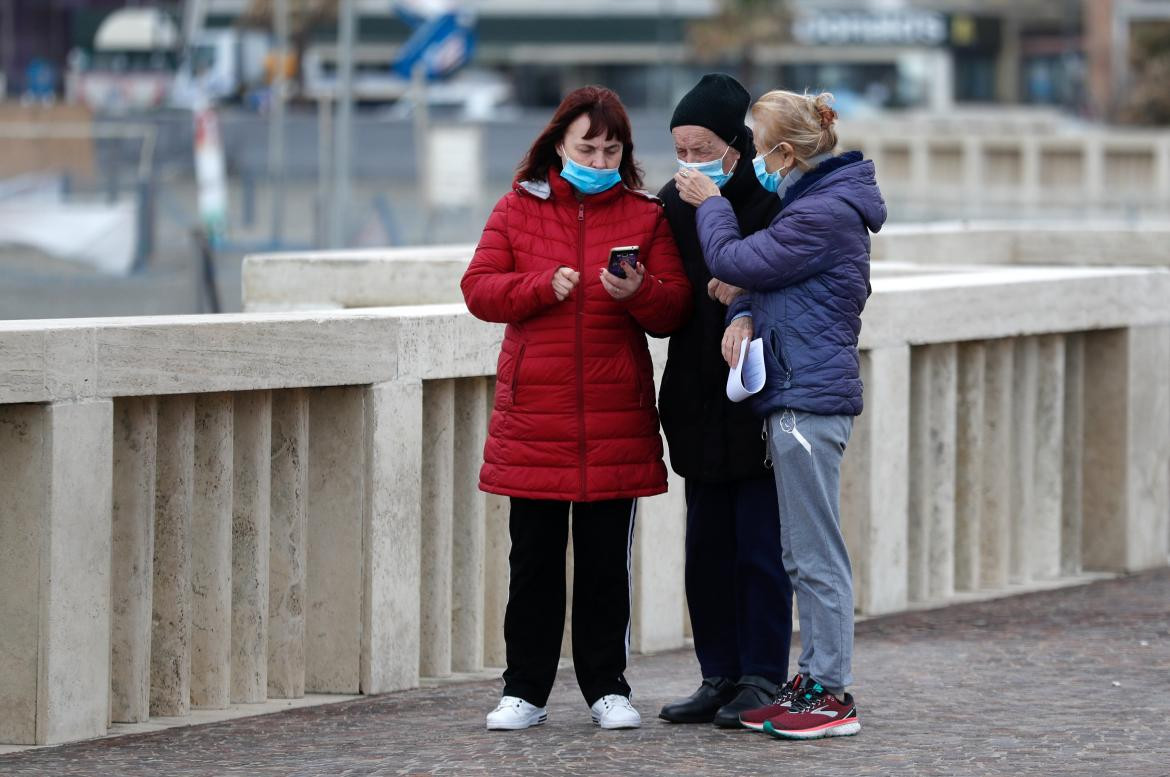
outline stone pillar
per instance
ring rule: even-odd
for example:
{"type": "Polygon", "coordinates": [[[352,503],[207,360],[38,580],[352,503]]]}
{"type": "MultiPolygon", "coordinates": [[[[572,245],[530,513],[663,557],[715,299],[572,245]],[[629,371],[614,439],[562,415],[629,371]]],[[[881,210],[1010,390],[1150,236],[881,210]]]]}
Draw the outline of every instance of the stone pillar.
{"type": "Polygon", "coordinates": [[[1125,571],[1145,569],[1167,564],[1168,544],[1167,520],[1170,515],[1170,394],[1170,327],[1156,326],[1088,333],[1085,337],[1084,430],[1084,561],[1086,568],[1125,571]]]}
{"type": "Polygon", "coordinates": [[[1012,429],[1011,427],[1011,462],[1009,580],[1013,583],[1025,583],[1031,579],[1029,555],[1032,551],[1029,544],[1032,534],[1031,526],[1035,518],[1034,513],[1036,442],[1036,418],[1038,383],[1038,345],[1035,337],[1021,337],[1014,340],[1012,429]]]}
{"type": "Polygon", "coordinates": [[[909,161],[910,189],[917,203],[925,203],[929,198],[932,184],[931,175],[931,149],[928,135],[926,133],[909,138],[909,161]]]}
{"type": "Polygon", "coordinates": [[[231,703],[256,703],[266,701],[267,691],[270,521],[272,399],[269,391],[239,392],[234,395],[234,415],[232,559],[231,703]]]}
{"type": "Polygon", "coordinates": [[[103,735],[108,728],[110,705],[110,659],[111,532],[113,409],[110,400],[46,405],[0,405],[0,536],[0,743],[50,744],[103,735]]]}
{"type": "Polygon", "coordinates": [[[363,571],[363,530],[366,466],[365,389],[360,387],[314,389],[310,392],[307,581],[306,632],[305,637],[306,691],[321,693],[357,693],[360,689],[363,571]]]}
{"type": "MultiPolygon", "coordinates": [[[[572,531],[572,524],[574,517],[571,510],[570,513],[566,547],[566,604],[561,646],[561,657],[572,660],[572,621],[573,591],[575,571],[575,564],[572,531]]],[[[633,574],[637,574],[636,568],[633,574]]]]}
{"type": "Polygon", "coordinates": [[[955,588],[964,591],[973,591],[979,589],[981,516],[983,498],[984,412],[986,347],[984,342],[971,342],[958,345],[958,374],[956,425],[955,532],[955,588]]]}
{"type": "Polygon", "coordinates": [[[957,351],[954,343],[920,347],[913,351],[912,359],[910,476],[908,549],[909,555],[909,598],[914,601],[950,598],[954,589],[955,465],[955,432],[957,376],[957,351]]]}
{"type": "Polygon", "coordinates": [[[1021,164],[1020,177],[1020,191],[1024,206],[1031,207],[1038,206],[1041,192],[1041,156],[1039,142],[1036,138],[1025,134],[1020,139],[1021,164]]]}
{"type": "Polygon", "coordinates": [[[149,717],[150,689],[150,649],[151,639],[156,462],[157,402],[153,397],[119,399],[114,401],[111,610],[111,720],[119,722],[145,722],[149,717]]]}
{"type": "Polygon", "coordinates": [[[907,534],[911,363],[909,346],[895,346],[862,352],[861,369],[866,388],[864,412],[855,419],[853,433],[842,464],[842,521],[853,564],[856,608],[862,614],[881,614],[905,609],[908,597],[907,534]]]}
{"type": "Polygon", "coordinates": [[[490,667],[504,667],[506,658],[503,628],[507,602],[510,574],[508,557],[510,550],[509,517],[509,499],[489,493],[486,497],[485,535],[484,590],[484,665],[490,667]]]}
{"type": "Polygon", "coordinates": [[[1032,508],[1026,556],[1031,579],[1052,579],[1061,575],[1061,557],[1064,433],[1065,345],[1063,335],[1045,335],[1036,338],[1037,362],[1037,386],[1034,428],[1034,459],[1032,508]]]}
{"type": "Polygon", "coordinates": [[[455,432],[455,405],[454,380],[427,381],[423,386],[423,401],[421,549],[420,673],[424,676],[441,676],[450,674],[452,666],[452,597],[453,495],[455,432]]]}
{"type": "Polygon", "coordinates": [[[1007,586],[1009,577],[1012,515],[1010,493],[1012,478],[1012,449],[1014,345],[1012,339],[999,339],[986,343],[983,446],[982,453],[982,501],[980,515],[980,586],[985,589],[997,589],[1007,586]]]}
{"type": "Polygon", "coordinates": [[[633,649],[642,653],[676,649],[683,646],[683,609],[678,603],[686,596],[684,582],[686,513],[684,481],[671,471],[668,464],[668,493],[638,500],[635,524],[633,598],[633,649]]]}
{"type": "Polygon", "coordinates": [[[1062,474],[1061,575],[1079,575],[1082,571],[1083,493],[1084,401],[1084,335],[1074,334],[1065,337],[1065,369],[1062,474]]]}
{"type": "Polygon", "coordinates": [[[962,203],[977,213],[979,208],[983,205],[983,168],[985,163],[983,146],[981,138],[975,135],[966,135],[962,141],[962,203]]]}
{"type": "Polygon", "coordinates": [[[484,657],[485,553],[485,498],[478,485],[490,410],[489,398],[485,390],[486,378],[465,378],[455,382],[455,421],[453,443],[453,518],[451,626],[451,667],[456,672],[472,672],[482,670],[484,657]]]}
{"type": "Polygon", "coordinates": [[[180,395],[159,398],[157,415],[156,510],[153,562],[153,621],[151,647],[151,678],[150,711],[152,716],[180,716],[189,714],[192,625],[191,564],[191,521],[193,502],[194,406],[192,397],[180,395]]]}
{"type": "Polygon", "coordinates": [[[1155,186],[1157,199],[1165,207],[1170,207],[1170,137],[1163,137],[1157,144],[1155,162],[1155,186]]]}
{"type": "MultiPolygon", "coordinates": [[[[420,655],[421,572],[420,568],[423,428],[423,389],[420,381],[378,383],[366,390],[366,454],[361,673],[361,690],[368,695],[418,686],[420,655]]],[[[427,429],[427,437],[437,433],[427,429]]]]}
{"type": "MultiPolygon", "coordinates": [[[[506,656],[503,629],[508,593],[510,574],[508,557],[510,552],[509,517],[509,498],[485,493],[484,613],[484,667],[503,667],[506,662],[506,656]]],[[[487,377],[482,384],[489,418],[494,405],[495,387],[495,377],[487,377]]]]}
{"type": "Polygon", "coordinates": [[[302,388],[275,392],[272,402],[268,640],[268,698],[299,698],[305,695],[306,667],[305,651],[306,639],[306,554],[308,502],[309,420],[308,392],[302,388]]]}
{"type": "Polygon", "coordinates": [[[232,527],[233,517],[233,396],[227,393],[198,395],[194,399],[194,458],[192,512],[191,573],[193,634],[192,639],[191,701],[195,708],[225,709],[231,700],[232,527]]]}
{"type": "Polygon", "coordinates": [[[1083,151],[1083,174],[1084,186],[1082,204],[1092,209],[1099,209],[1104,205],[1105,191],[1105,150],[1102,136],[1093,131],[1086,135],[1082,145],[1083,151]]]}

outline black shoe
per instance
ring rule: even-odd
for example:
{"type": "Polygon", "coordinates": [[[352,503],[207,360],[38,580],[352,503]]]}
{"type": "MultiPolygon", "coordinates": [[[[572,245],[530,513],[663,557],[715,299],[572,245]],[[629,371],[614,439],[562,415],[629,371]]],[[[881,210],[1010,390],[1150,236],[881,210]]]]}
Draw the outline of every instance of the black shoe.
{"type": "Polygon", "coordinates": [[[760,676],[746,675],[739,679],[735,686],[736,692],[735,697],[718,709],[713,721],[716,726],[724,728],[741,728],[739,717],[740,713],[766,706],[777,697],[780,690],[778,684],[760,676]]]}
{"type": "Polygon", "coordinates": [[[714,719],[717,711],[726,704],[736,695],[737,686],[726,678],[720,677],[705,678],[699,688],[688,697],[665,705],[658,714],[660,718],[673,723],[709,723],[714,719]]]}

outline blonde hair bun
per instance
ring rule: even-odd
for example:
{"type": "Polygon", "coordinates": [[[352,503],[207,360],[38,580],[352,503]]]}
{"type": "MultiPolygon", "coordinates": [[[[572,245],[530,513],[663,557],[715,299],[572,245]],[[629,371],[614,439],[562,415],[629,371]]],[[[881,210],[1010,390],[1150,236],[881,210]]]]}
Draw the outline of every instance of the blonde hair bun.
{"type": "Polygon", "coordinates": [[[761,96],[751,109],[757,136],[761,138],[764,146],[771,147],[781,142],[786,142],[790,144],[798,161],[802,162],[822,153],[831,153],[835,150],[838,140],[834,125],[839,115],[832,106],[834,99],[832,93],[824,92],[814,95],[797,93],[785,90],[773,90],[761,96]]]}
{"type": "Polygon", "coordinates": [[[812,98],[813,109],[817,114],[820,126],[822,130],[831,128],[838,118],[838,113],[832,106],[834,99],[833,95],[827,92],[823,92],[812,98]]]}

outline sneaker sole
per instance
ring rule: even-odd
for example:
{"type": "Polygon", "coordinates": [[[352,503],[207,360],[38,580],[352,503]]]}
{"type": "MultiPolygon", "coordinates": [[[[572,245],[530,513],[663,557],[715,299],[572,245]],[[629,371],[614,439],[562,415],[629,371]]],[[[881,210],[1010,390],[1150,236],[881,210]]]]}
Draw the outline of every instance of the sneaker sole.
{"type": "Polygon", "coordinates": [[[531,721],[513,724],[487,724],[487,730],[491,731],[502,730],[523,730],[532,727],[544,724],[547,720],[547,713],[539,716],[535,721],[531,721]]]}
{"type": "Polygon", "coordinates": [[[855,719],[826,724],[815,728],[796,731],[779,730],[772,726],[770,721],[764,722],[763,729],[766,733],[778,738],[797,740],[806,740],[840,736],[849,736],[856,735],[860,730],[860,722],[855,719]]]}
{"type": "Polygon", "coordinates": [[[740,722],[741,726],[747,729],[755,731],[764,731],[764,723],[755,723],[745,722],[741,720],[740,722]]]}
{"type": "Polygon", "coordinates": [[[604,724],[600,722],[599,718],[595,716],[591,716],[593,723],[603,729],[610,730],[632,729],[641,728],[641,721],[633,723],[619,724],[604,724]]]}

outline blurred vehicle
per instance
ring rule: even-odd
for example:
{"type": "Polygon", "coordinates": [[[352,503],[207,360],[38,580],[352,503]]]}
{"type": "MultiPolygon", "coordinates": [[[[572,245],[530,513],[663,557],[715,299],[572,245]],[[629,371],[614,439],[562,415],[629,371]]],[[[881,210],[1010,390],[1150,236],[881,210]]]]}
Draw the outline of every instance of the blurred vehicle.
{"type": "Polygon", "coordinates": [[[270,36],[265,31],[233,28],[219,28],[202,30],[188,48],[175,74],[171,95],[171,103],[177,107],[190,108],[196,105],[201,96],[214,102],[239,99],[250,90],[264,86],[267,80],[266,62],[271,46],[270,36]]]}
{"type": "Polygon", "coordinates": [[[95,35],[93,60],[78,76],[78,96],[82,103],[96,112],[120,113],[162,106],[168,101],[174,81],[178,61],[180,38],[178,27],[170,15],[156,8],[132,7],[115,11],[103,20],[95,35]]]}

